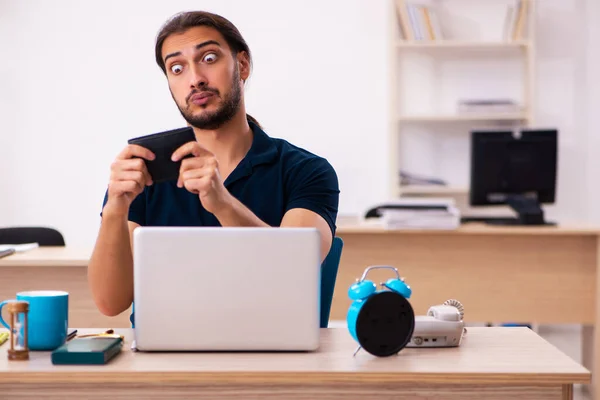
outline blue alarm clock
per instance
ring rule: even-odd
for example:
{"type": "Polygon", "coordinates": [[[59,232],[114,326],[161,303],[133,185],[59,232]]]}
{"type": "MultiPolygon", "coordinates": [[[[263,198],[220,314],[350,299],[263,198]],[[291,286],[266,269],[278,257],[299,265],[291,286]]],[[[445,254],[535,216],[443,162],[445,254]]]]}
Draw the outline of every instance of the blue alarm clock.
{"type": "Polygon", "coordinates": [[[348,294],[352,302],[347,314],[347,324],[350,334],[360,344],[354,355],[362,348],[370,354],[381,357],[390,356],[396,354],[410,342],[415,327],[415,316],[413,308],[408,300],[413,292],[400,276],[396,268],[389,266],[370,266],[364,272],[361,278],[349,288],[348,294]],[[381,284],[382,289],[378,291],[375,283],[365,279],[368,273],[374,269],[388,269],[395,272],[396,278],[392,278],[381,284]]]}

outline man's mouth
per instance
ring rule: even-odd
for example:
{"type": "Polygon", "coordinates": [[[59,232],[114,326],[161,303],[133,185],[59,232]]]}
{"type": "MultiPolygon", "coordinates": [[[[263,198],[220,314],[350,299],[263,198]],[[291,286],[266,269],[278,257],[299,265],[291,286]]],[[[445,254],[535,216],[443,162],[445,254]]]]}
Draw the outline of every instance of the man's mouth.
{"type": "Polygon", "coordinates": [[[207,103],[214,95],[213,93],[209,92],[203,92],[201,93],[197,93],[191,96],[190,101],[192,103],[196,105],[203,105],[207,103]]]}

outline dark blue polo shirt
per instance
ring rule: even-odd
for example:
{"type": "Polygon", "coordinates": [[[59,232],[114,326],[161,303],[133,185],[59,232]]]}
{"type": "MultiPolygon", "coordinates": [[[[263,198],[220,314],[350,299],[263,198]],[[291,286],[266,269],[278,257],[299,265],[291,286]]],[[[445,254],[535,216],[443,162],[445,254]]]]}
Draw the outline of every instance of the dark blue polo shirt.
{"type": "MultiPolygon", "coordinates": [[[[285,213],[292,208],[302,208],[310,210],[322,216],[329,225],[334,236],[336,228],[335,223],[338,209],[339,189],[337,175],[328,161],[282,139],[271,138],[255,124],[249,123],[254,135],[251,147],[246,155],[224,182],[226,189],[263,221],[271,226],[279,226],[285,213]]],[[[178,188],[176,180],[150,185],[132,202],[129,212],[129,220],[143,226],[221,226],[215,215],[204,209],[197,194],[191,193],[184,188],[178,188]]],[[[108,201],[105,194],[104,204],[108,201]]]]}
{"type": "MultiPolygon", "coordinates": [[[[272,138],[256,125],[249,123],[254,135],[250,150],[224,182],[226,189],[263,221],[271,226],[280,226],[284,214],[289,210],[295,208],[302,208],[310,210],[322,216],[329,225],[333,236],[335,236],[339,194],[338,180],[334,169],[327,160],[291,144],[283,139],[272,138]]],[[[191,193],[184,188],[178,188],[176,180],[146,186],[143,192],[134,199],[129,209],[129,220],[143,226],[221,226],[215,215],[204,209],[197,194],[191,193]]],[[[104,205],[107,200],[107,193],[104,199],[104,205]]],[[[131,319],[133,324],[133,313],[131,319]]]]}

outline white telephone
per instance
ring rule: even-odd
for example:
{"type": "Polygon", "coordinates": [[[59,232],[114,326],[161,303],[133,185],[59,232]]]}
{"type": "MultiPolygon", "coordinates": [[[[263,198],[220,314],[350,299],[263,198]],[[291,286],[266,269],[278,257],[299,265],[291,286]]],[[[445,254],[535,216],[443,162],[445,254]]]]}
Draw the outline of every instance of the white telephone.
{"type": "Polygon", "coordinates": [[[466,331],[463,320],[464,312],[463,305],[457,300],[451,299],[444,302],[443,304],[430,307],[426,316],[415,316],[415,325],[411,340],[405,347],[456,347],[460,345],[463,335],[466,331]]]}

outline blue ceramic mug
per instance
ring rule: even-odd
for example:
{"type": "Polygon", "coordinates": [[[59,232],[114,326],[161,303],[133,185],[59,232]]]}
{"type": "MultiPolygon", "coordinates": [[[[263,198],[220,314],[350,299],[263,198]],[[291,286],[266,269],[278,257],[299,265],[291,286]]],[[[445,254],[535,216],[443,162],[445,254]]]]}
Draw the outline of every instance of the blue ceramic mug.
{"type": "MultiPolygon", "coordinates": [[[[31,350],[53,350],[65,343],[68,329],[68,293],[63,291],[56,291],[45,290],[41,291],[27,291],[17,293],[16,300],[29,302],[28,321],[28,348],[31,350]]],[[[0,303],[0,323],[10,330],[10,326],[5,322],[1,315],[2,307],[13,300],[7,300],[0,303]]]]}

